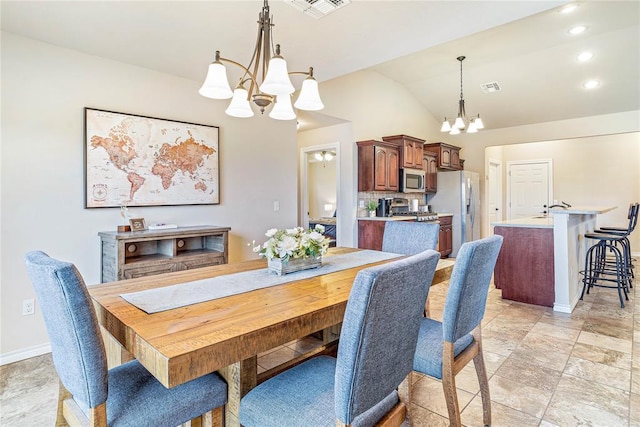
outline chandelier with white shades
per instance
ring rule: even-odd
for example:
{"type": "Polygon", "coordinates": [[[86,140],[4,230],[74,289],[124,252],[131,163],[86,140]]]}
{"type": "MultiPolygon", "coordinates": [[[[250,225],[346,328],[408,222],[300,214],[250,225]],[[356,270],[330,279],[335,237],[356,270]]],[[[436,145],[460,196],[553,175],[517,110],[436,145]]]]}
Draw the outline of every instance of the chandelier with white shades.
{"type": "Polygon", "coordinates": [[[485,128],[479,114],[471,119],[466,118],[465,104],[463,92],[462,71],[462,62],[465,58],[465,56],[460,56],[456,58],[460,63],[460,96],[458,114],[453,124],[450,124],[446,117],[442,123],[441,132],[448,132],[452,135],[459,134],[466,129],[466,133],[475,133],[479,130],[485,128]]]}
{"type": "Polygon", "coordinates": [[[307,76],[302,85],[299,96],[294,105],[296,109],[311,111],[322,110],[324,106],[319,95],[318,84],[313,75],[313,70],[311,66],[308,72],[288,72],[286,62],[280,53],[280,45],[276,44],[273,50],[272,27],[272,16],[270,15],[268,1],[264,0],[264,4],[258,18],[258,35],[252,58],[247,67],[235,61],[220,56],[220,52],[216,50],[214,60],[209,66],[208,73],[199,93],[203,96],[214,99],[232,99],[225,113],[231,116],[242,118],[254,116],[250,101],[256,104],[263,114],[267,107],[274,104],[268,116],[274,119],[281,120],[295,120],[296,115],[292,107],[291,95],[295,90],[288,75],[298,74],[307,76]],[[243,69],[244,73],[232,92],[227,78],[226,69],[223,63],[233,64],[243,69]],[[271,56],[272,49],[275,54],[271,56]]]}

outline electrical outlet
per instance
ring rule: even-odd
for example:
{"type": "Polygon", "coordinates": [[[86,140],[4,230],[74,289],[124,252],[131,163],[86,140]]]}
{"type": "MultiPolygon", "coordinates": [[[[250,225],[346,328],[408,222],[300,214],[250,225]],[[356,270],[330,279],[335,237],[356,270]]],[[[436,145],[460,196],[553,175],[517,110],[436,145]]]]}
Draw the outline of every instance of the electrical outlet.
{"type": "Polygon", "coordinates": [[[273,204],[273,210],[275,211],[279,211],[280,207],[280,205],[279,201],[274,201],[273,204]]]}
{"type": "Polygon", "coordinates": [[[35,311],[35,300],[33,299],[24,299],[22,303],[22,315],[26,316],[27,315],[33,315],[35,311]]]}
{"type": "Polygon", "coordinates": [[[365,206],[365,201],[362,199],[360,199],[359,202],[359,206],[360,208],[364,208],[365,206]]]}

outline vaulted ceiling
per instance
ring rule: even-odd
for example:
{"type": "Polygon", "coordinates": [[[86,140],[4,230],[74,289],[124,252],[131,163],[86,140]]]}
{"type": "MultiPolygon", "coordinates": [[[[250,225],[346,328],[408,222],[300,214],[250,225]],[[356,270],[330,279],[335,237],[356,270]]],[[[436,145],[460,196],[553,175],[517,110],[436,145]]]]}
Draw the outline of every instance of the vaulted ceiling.
{"type": "MultiPolygon", "coordinates": [[[[272,0],[270,4],[275,26],[274,41],[280,44],[290,70],[305,70],[312,65],[320,82],[360,70],[374,70],[403,85],[438,119],[455,116],[460,92],[460,68],[456,57],[464,54],[463,84],[467,113],[482,115],[486,127],[490,129],[636,110],[640,109],[640,1],[581,1],[573,13],[558,13],[565,1],[372,1],[358,0],[320,19],[309,17],[281,0],[272,0]],[[498,92],[484,93],[480,84],[496,82],[500,88],[498,92]],[[587,90],[581,86],[587,79],[597,79],[601,83],[597,89],[587,90]],[[593,52],[593,59],[581,64],[575,57],[585,51],[593,52]],[[586,26],[586,32],[571,36],[567,30],[578,24],[586,26]]],[[[249,62],[256,36],[256,21],[263,2],[252,0],[220,1],[3,1],[1,5],[1,30],[91,54],[195,80],[202,81],[215,50],[242,63],[249,62]]]]}

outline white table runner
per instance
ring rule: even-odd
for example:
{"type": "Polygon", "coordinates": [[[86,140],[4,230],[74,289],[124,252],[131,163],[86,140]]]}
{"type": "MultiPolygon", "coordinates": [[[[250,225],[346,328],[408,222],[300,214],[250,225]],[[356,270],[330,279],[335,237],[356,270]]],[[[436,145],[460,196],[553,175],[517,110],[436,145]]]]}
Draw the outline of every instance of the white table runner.
{"type": "Polygon", "coordinates": [[[328,256],[323,258],[321,267],[278,276],[273,273],[269,273],[267,268],[243,272],[178,284],[165,287],[123,294],[119,295],[133,305],[150,314],[246,292],[331,273],[368,264],[399,257],[403,255],[377,251],[365,250],[352,253],[328,256]]]}

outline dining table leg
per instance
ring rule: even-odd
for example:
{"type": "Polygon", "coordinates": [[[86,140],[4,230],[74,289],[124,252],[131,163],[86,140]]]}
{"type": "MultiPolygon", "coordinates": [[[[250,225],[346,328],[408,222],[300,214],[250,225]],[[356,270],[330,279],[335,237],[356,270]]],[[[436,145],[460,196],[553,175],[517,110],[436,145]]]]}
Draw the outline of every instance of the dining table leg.
{"type": "Polygon", "coordinates": [[[228,400],[225,409],[225,427],[240,427],[239,416],[240,399],[257,385],[257,355],[253,357],[237,362],[218,371],[227,383],[228,389],[228,400]]]}

